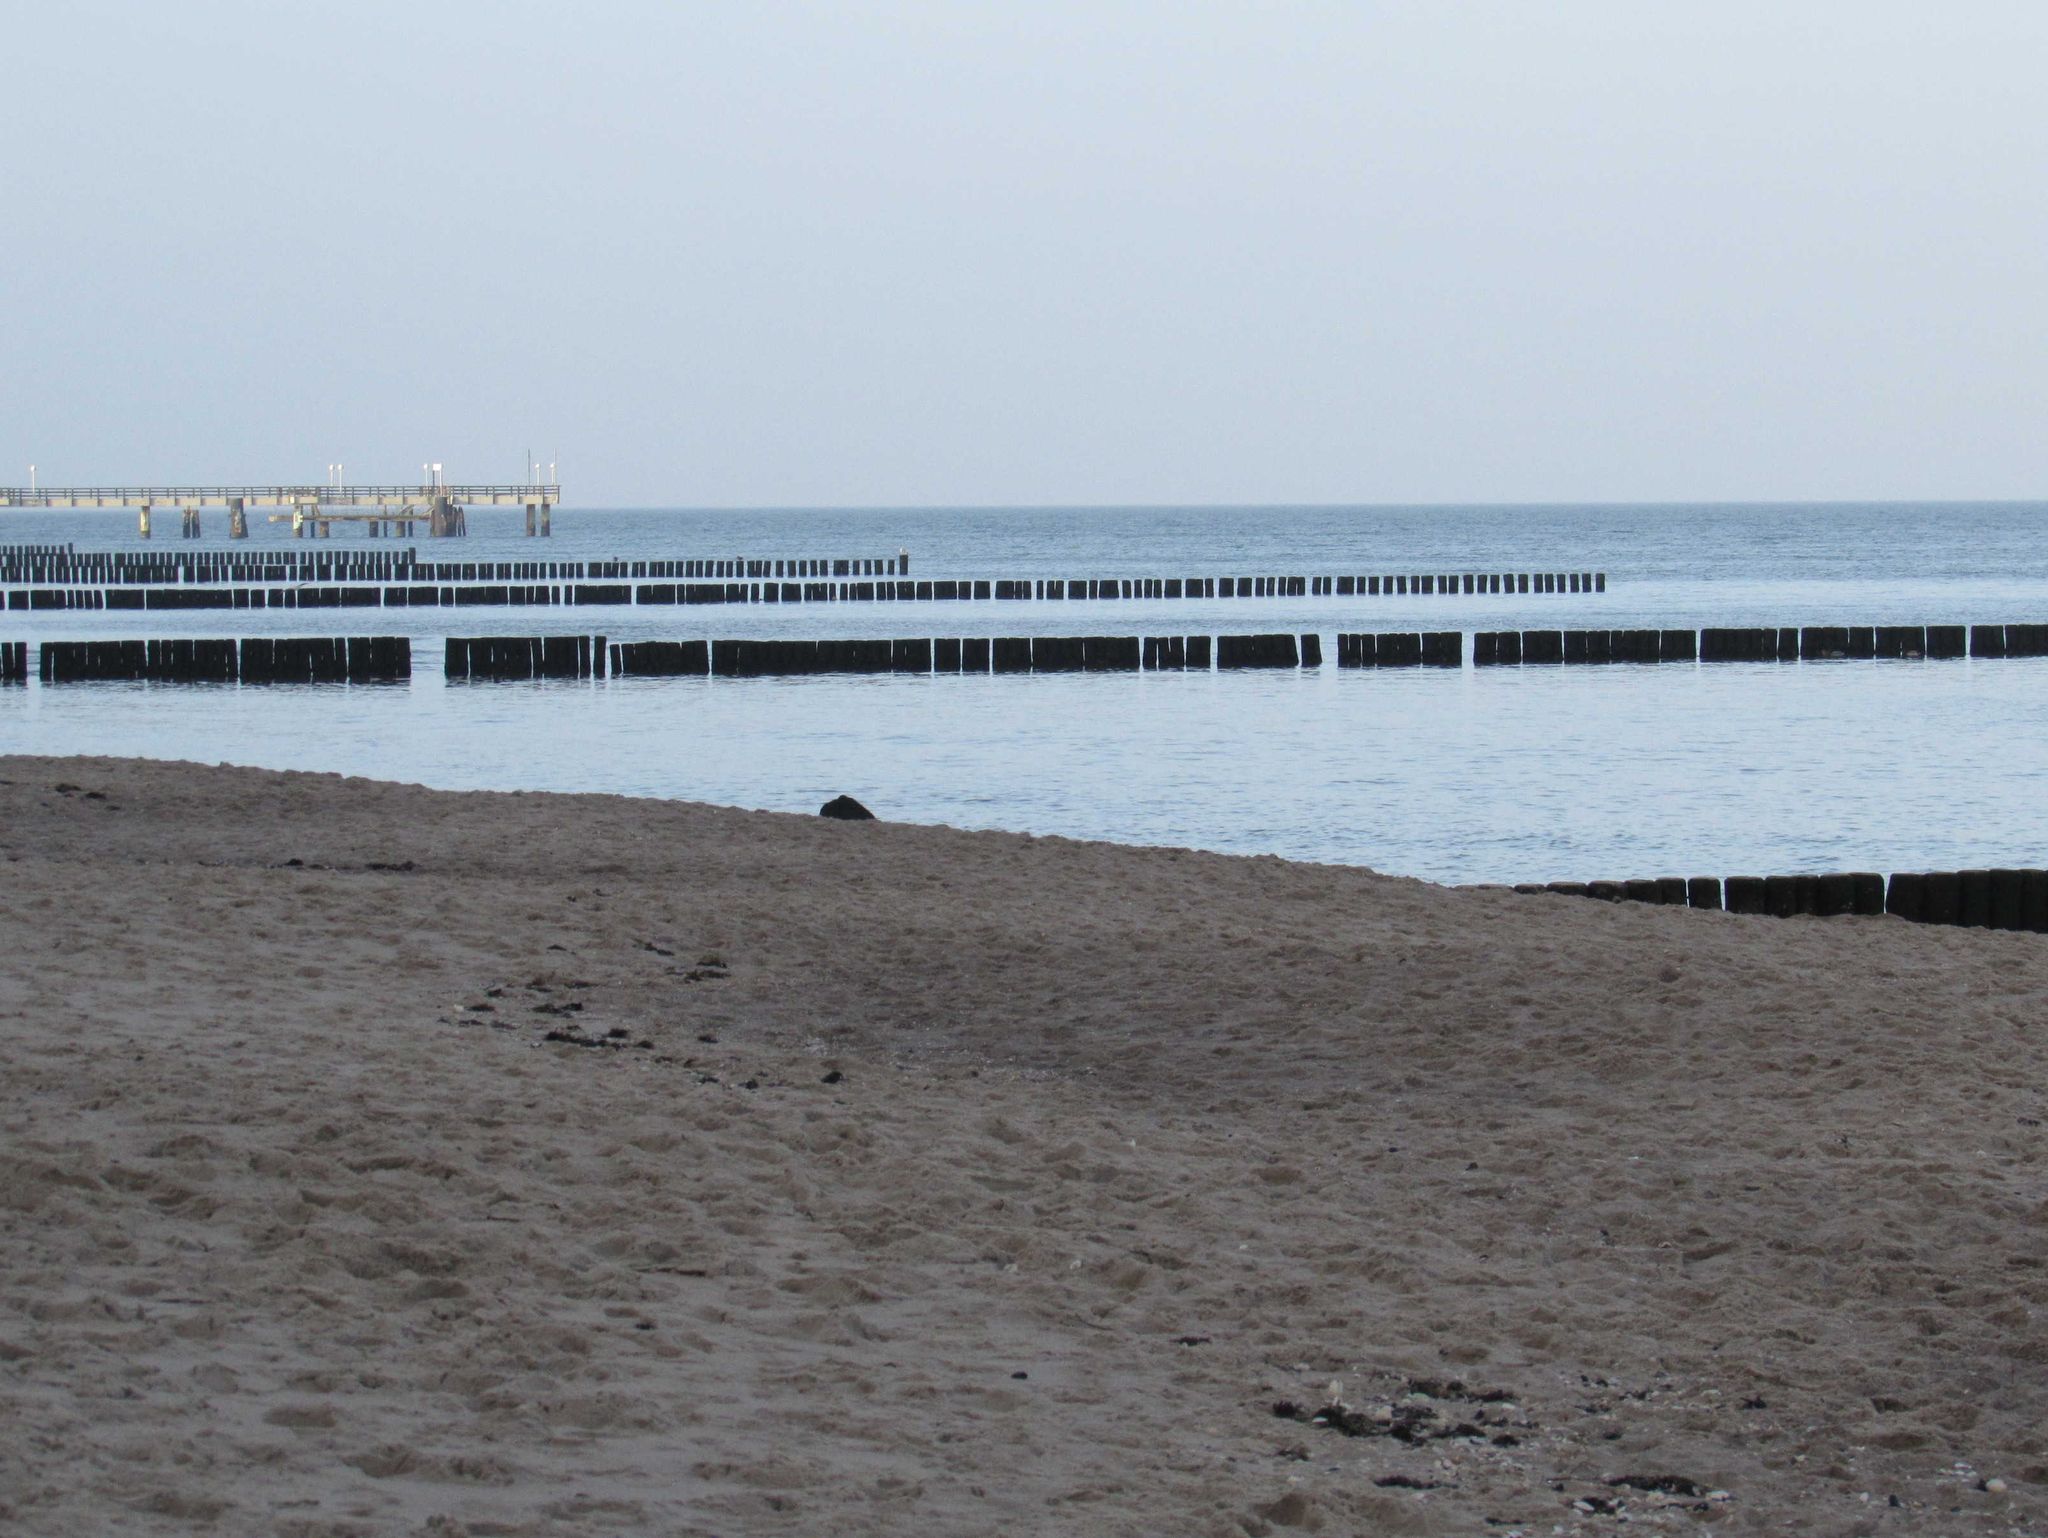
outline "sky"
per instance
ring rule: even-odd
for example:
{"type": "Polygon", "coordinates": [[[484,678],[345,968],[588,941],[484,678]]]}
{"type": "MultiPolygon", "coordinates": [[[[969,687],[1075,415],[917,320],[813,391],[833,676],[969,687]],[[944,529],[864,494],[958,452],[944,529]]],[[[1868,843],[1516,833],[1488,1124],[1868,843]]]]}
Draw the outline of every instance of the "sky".
{"type": "Polygon", "coordinates": [[[2048,4],[1965,0],[1205,3],[1201,0],[541,3],[65,0],[10,7],[8,84],[0,108],[0,485],[171,482],[377,481],[524,479],[529,455],[555,462],[570,506],[874,506],[2043,498],[2048,488],[2048,4]]]}

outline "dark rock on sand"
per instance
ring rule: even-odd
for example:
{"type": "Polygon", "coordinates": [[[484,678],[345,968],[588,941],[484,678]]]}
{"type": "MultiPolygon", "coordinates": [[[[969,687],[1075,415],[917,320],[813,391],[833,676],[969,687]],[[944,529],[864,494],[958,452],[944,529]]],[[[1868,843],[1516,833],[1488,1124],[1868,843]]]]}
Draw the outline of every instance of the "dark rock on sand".
{"type": "Polygon", "coordinates": [[[1631,1474],[1612,1477],[1605,1482],[1612,1487],[1626,1487],[1648,1492],[1695,1498],[1707,1495],[1706,1487],[1686,1477],[1667,1474],[1650,1476],[1631,1474]]]}
{"type": "Polygon", "coordinates": [[[841,820],[876,820],[874,814],[861,803],[850,796],[839,795],[819,808],[819,816],[841,820]]]}

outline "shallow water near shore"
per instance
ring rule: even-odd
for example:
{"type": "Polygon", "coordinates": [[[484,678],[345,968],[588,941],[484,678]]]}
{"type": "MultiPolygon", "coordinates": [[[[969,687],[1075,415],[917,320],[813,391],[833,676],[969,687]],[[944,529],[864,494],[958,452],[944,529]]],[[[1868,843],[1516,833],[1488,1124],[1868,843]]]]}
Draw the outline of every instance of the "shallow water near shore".
{"type": "MultiPolygon", "coordinates": [[[[1634,666],[1426,671],[678,680],[480,685],[443,683],[436,640],[447,634],[607,633],[610,637],[1321,633],[1328,657],[1338,630],[2048,621],[2048,506],[1766,508],[1170,509],[559,513],[553,541],[524,540],[514,514],[475,513],[468,541],[417,543],[424,556],[461,560],[889,555],[908,547],[914,576],[1152,576],[1436,570],[1604,570],[1610,591],[1585,597],[849,604],[794,607],[0,615],[4,640],[171,635],[401,633],[417,638],[413,683],[381,688],[97,685],[0,691],[0,752],[126,754],[332,771],[448,787],[619,792],[800,812],[847,791],[890,818],[1338,862],[1452,882],[2048,864],[2048,660],[1634,666]]],[[[127,514],[8,515],[0,541],[136,549],[127,514]]],[[[281,530],[260,526],[250,545],[291,544],[281,530]]],[[[337,533],[331,549],[393,548],[337,533]]]]}

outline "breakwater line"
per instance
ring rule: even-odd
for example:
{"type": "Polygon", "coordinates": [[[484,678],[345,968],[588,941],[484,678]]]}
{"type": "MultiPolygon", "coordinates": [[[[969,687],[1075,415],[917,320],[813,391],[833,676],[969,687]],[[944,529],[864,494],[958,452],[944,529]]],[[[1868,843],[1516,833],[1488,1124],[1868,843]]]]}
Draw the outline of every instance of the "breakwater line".
{"type": "Polygon", "coordinates": [[[642,580],[614,567],[704,563],[588,563],[503,563],[515,575],[476,577],[489,563],[439,563],[393,572],[382,583],[338,577],[317,568],[310,578],[264,577],[264,585],[36,586],[10,588],[4,597],[8,610],[169,610],[267,608],[521,606],[661,606],[988,601],[1089,602],[1321,597],[1373,597],[1590,594],[1606,592],[1605,574],[1554,574],[1333,577],[1209,577],[1098,579],[1006,579],[642,580]],[[585,568],[575,577],[542,577],[527,569],[550,564],[585,568]]]}
{"type": "MultiPolygon", "coordinates": [[[[447,637],[444,674],[456,680],[685,676],[756,677],[876,673],[950,674],[1233,670],[1241,668],[1319,668],[1323,663],[1322,636],[1313,632],[1236,635],[1049,636],[840,639],[708,639],[609,641],[602,635],[447,637]]],[[[1738,658],[1711,655],[1696,631],[1488,632],[1474,636],[1474,667],[1755,660],[1749,647],[1738,658]]],[[[248,675],[242,662],[227,675],[175,648],[225,648],[260,657],[267,646],[344,645],[344,639],[314,642],[254,637],[243,640],[43,642],[38,674],[45,683],[137,678],[201,682],[248,675]]],[[[1758,632],[1788,638],[1765,658],[1796,662],[1859,656],[1876,659],[2048,657],[2048,624],[1889,628],[1895,645],[1853,654],[1823,643],[1842,633],[1830,628],[1758,632]]],[[[1334,658],[1338,669],[1461,669],[1466,660],[1463,632],[1338,633],[1334,658]]],[[[0,681],[26,678],[27,643],[9,643],[13,651],[0,651],[0,681]]],[[[385,638],[353,637],[346,645],[384,644],[385,638]]]]}
{"type": "Polygon", "coordinates": [[[2048,933],[2048,869],[1975,869],[1948,872],[1844,873],[1646,879],[1516,885],[1512,890],[1526,894],[1553,894],[1779,917],[1892,916],[1916,922],[2048,933]]]}
{"type": "Polygon", "coordinates": [[[318,683],[389,683],[407,681],[411,675],[411,641],[405,637],[354,636],[321,638],[281,637],[45,642],[39,647],[39,682],[53,685],[92,682],[232,683],[249,684],[318,683]]]}
{"type": "Polygon", "coordinates": [[[2048,623],[1900,626],[1830,626],[1685,629],[1535,630],[1475,633],[1471,657],[1475,667],[1636,663],[1804,662],[1840,660],[1950,660],[1964,658],[2034,657],[2048,655],[2048,623]]]}
{"type": "Polygon", "coordinates": [[[1313,668],[1322,663],[1319,635],[1260,634],[1211,636],[1069,636],[823,640],[707,640],[607,642],[605,636],[451,637],[445,641],[444,672],[449,680],[487,682],[556,678],[753,678],[863,674],[962,675],[1313,668]]]}
{"type": "Polygon", "coordinates": [[[659,579],[742,579],[899,577],[909,575],[909,554],[886,557],[751,558],[742,556],[645,560],[616,559],[485,562],[422,560],[414,549],[374,551],[80,552],[69,546],[0,546],[0,585],[187,585],[294,582],[570,582],[659,579]]]}

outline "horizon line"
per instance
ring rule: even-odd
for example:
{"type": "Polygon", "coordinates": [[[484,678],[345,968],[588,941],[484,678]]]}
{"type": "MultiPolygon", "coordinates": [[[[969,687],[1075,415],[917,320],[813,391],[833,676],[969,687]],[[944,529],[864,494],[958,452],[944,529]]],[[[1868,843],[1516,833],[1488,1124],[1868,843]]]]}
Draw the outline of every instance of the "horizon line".
{"type": "Polygon", "coordinates": [[[2048,495],[2020,497],[1893,497],[1638,499],[1634,498],[1437,501],[1094,502],[1088,501],[1057,502],[691,503],[663,504],[636,502],[556,505],[583,511],[720,512],[976,512],[1027,511],[1231,511],[1591,508],[1644,508],[1761,507],[1766,508],[2048,506],[2048,495]]]}

